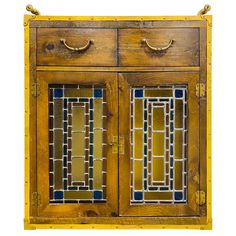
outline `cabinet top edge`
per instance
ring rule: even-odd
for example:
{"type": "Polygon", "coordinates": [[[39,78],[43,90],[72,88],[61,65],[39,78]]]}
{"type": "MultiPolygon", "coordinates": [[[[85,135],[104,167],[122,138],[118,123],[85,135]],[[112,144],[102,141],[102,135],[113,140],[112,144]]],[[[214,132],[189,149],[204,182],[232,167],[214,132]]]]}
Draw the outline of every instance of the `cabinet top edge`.
{"type": "Polygon", "coordinates": [[[206,22],[211,23],[212,21],[212,15],[204,15],[198,16],[200,15],[192,16],[53,16],[31,15],[24,15],[24,26],[28,26],[30,22],[31,23],[35,23],[34,27],[46,22],[69,22],[83,22],[87,21],[92,22],[112,22],[112,24],[120,23],[125,22],[140,22],[138,23],[147,22],[165,22],[163,21],[169,22],[173,21],[180,22],[184,22],[186,23],[191,21],[197,23],[195,24],[205,25],[206,22]]]}
{"type": "Polygon", "coordinates": [[[25,18],[29,19],[30,18],[33,20],[78,20],[82,21],[85,20],[85,21],[89,20],[100,21],[104,20],[104,21],[108,20],[121,21],[130,21],[134,20],[135,21],[140,20],[138,21],[155,20],[204,20],[207,18],[212,17],[212,15],[208,15],[198,16],[200,15],[192,16],[185,15],[169,16],[58,16],[54,15],[50,16],[34,15],[25,14],[24,17],[25,18]]]}

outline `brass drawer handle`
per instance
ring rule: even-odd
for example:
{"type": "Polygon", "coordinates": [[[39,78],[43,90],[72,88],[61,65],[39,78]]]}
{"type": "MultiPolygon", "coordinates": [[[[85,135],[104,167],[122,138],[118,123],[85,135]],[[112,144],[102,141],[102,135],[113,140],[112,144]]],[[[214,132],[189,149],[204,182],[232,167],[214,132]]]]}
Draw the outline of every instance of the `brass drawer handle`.
{"type": "Polygon", "coordinates": [[[81,46],[83,47],[75,48],[70,46],[66,43],[66,39],[60,39],[60,42],[68,49],[72,51],[81,52],[86,50],[89,49],[89,48],[93,42],[93,40],[87,40],[89,41],[85,44],[87,45],[81,46]]]}
{"type": "Polygon", "coordinates": [[[169,42],[168,45],[167,45],[163,47],[155,47],[151,46],[147,40],[148,39],[142,39],[142,42],[145,43],[148,48],[153,51],[157,52],[161,52],[166,51],[169,47],[170,49],[170,47],[174,42],[174,41],[172,38],[169,42]]]}

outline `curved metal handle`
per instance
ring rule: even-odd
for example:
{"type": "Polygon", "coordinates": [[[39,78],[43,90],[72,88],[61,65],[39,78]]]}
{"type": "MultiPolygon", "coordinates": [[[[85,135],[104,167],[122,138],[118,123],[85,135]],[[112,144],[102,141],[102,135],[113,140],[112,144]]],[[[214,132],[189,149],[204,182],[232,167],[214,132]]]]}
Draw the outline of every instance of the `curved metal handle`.
{"type": "Polygon", "coordinates": [[[168,45],[167,45],[163,47],[154,47],[149,44],[147,40],[148,39],[143,39],[142,42],[145,43],[148,48],[153,51],[157,52],[161,52],[165,51],[169,48],[171,48],[169,47],[173,44],[174,40],[172,38],[169,42],[168,45]]]}
{"type": "Polygon", "coordinates": [[[93,42],[93,40],[88,40],[88,42],[84,46],[77,48],[69,46],[66,42],[66,39],[60,39],[60,42],[68,49],[72,51],[81,52],[86,50],[90,47],[93,42]]]}

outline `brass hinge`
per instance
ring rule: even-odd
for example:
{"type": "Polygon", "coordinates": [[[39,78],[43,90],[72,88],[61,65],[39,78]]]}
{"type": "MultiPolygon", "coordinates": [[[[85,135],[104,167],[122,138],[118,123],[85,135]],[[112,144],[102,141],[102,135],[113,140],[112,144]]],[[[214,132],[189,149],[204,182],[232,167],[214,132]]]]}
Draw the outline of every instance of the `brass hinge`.
{"type": "Polygon", "coordinates": [[[107,145],[112,146],[112,152],[113,154],[117,154],[118,152],[118,136],[113,136],[113,141],[107,145]]]}
{"type": "Polygon", "coordinates": [[[199,205],[204,205],[206,201],[206,195],[204,191],[197,191],[196,194],[196,203],[199,205]]]}
{"type": "Polygon", "coordinates": [[[36,97],[40,95],[40,85],[37,83],[33,83],[31,87],[31,94],[36,97]]]}
{"type": "Polygon", "coordinates": [[[112,147],[112,153],[115,154],[124,154],[124,137],[122,136],[120,136],[118,140],[118,136],[113,136],[113,141],[107,145],[113,146],[112,147]]]}
{"type": "Polygon", "coordinates": [[[36,207],[39,207],[41,204],[41,197],[39,193],[37,192],[33,192],[32,195],[32,205],[36,207]]]}
{"type": "Polygon", "coordinates": [[[206,92],[205,85],[204,83],[200,83],[196,84],[196,96],[199,97],[204,97],[206,92]]]}
{"type": "Polygon", "coordinates": [[[119,154],[122,154],[123,156],[124,152],[124,138],[125,137],[121,136],[119,138],[119,154]]]}

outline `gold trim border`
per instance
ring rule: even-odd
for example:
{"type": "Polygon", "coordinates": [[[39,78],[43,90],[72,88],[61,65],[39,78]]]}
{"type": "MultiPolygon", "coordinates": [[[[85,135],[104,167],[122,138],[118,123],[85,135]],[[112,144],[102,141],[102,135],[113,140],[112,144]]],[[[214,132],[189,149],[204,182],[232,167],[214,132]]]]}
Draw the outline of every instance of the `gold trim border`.
{"type": "Polygon", "coordinates": [[[42,229],[193,229],[212,230],[212,149],[212,119],[211,115],[212,109],[211,85],[212,81],[212,66],[211,62],[212,44],[212,15],[200,16],[116,16],[118,17],[110,16],[40,16],[24,15],[24,41],[25,49],[24,53],[25,59],[25,98],[25,198],[24,209],[25,215],[24,226],[25,230],[42,229]],[[207,151],[206,155],[207,161],[207,222],[203,225],[130,225],[108,224],[85,224],[87,225],[79,224],[30,224],[30,147],[30,138],[29,134],[30,114],[30,90],[29,86],[30,82],[30,72],[29,49],[29,21],[34,20],[95,20],[115,20],[113,21],[131,20],[203,20],[204,18],[207,22],[207,151]]]}

